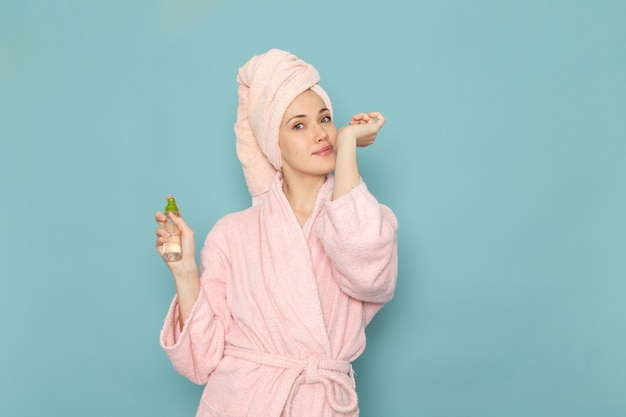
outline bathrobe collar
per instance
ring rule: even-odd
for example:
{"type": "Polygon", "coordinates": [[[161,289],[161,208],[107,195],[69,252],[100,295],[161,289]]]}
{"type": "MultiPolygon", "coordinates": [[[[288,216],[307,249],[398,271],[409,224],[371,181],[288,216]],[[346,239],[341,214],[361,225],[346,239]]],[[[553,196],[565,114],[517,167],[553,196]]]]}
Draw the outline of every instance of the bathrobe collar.
{"type": "MultiPolygon", "coordinates": [[[[268,192],[259,207],[261,226],[261,238],[268,252],[268,265],[264,266],[264,279],[282,301],[276,307],[282,310],[280,316],[289,321],[285,323],[299,343],[303,344],[302,349],[317,353],[320,357],[331,357],[330,339],[325,325],[318,288],[311,256],[309,241],[310,233],[322,211],[324,206],[331,196],[333,187],[333,176],[329,175],[324,185],[320,188],[312,214],[302,228],[282,189],[282,175],[277,173],[268,192]],[[271,259],[281,259],[273,263],[271,259]],[[282,258],[289,256],[287,262],[282,258]]],[[[297,356],[305,352],[291,352],[297,356]]]]}

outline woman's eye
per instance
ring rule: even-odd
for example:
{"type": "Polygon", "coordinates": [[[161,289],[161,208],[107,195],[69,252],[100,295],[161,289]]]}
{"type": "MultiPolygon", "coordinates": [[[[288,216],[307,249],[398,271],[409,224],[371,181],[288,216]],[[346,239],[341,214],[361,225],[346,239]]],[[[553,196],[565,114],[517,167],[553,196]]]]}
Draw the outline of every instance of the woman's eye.
{"type": "Polygon", "coordinates": [[[322,124],[323,123],[329,123],[331,120],[330,116],[326,116],[321,119],[322,124]]]}
{"type": "Polygon", "coordinates": [[[294,131],[295,130],[300,130],[304,128],[304,124],[302,123],[298,123],[293,126],[294,131]]]}

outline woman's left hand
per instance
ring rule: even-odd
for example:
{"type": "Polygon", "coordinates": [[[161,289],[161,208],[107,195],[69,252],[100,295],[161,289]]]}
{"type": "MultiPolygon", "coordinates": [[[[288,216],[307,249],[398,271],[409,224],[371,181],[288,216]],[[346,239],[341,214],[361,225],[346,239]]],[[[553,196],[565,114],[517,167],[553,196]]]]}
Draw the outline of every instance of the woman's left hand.
{"type": "Polygon", "coordinates": [[[368,113],[359,113],[354,115],[348,125],[340,129],[338,133],[338,140],[339,142],[350,137],[356,141],[356,146],[361,147],[365,147],[373,144],[379,131],[385,123],[385,118],[380,112],[370,112],[368,113]]]}

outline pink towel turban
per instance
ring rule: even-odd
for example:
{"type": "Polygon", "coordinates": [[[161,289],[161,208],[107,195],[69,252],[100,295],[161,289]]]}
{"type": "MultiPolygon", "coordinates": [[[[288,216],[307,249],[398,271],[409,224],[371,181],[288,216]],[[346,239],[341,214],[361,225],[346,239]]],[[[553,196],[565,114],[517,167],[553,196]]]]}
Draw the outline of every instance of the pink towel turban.
{"type": "Polygon", "coordinates": [[[246,64],[239,69],[237,80],[240,85],[238,89],[239,103],[236,122],[234,128],[236,136],[236,151],[243,168],[245,179],[254,204],[258,203],[269,189],[275,175],[281,168],[281,156],[278,144],[279,138],[279,129],[286,109],[297,96],[310,89],[314,91],[321,97],[332,112],[330,99],[323,89],[317,84],[320,78],[317,69],[286,51],[272,49],[264,54],[252,57],[246,64]]]}

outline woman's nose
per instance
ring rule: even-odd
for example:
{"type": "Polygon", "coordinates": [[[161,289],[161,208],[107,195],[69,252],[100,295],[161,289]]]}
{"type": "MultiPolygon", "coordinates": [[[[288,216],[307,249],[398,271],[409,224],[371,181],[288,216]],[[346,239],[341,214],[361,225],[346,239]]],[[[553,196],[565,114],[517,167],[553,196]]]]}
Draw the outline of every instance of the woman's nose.
{"type": "Polygon", "coordinates": [[[315,138],[316,142],[320,142],[324,140],[328,140],[328,133],[325,128],[322,124],[318,124],[316,125],[317,127],[315,133],[315,138]]]}

